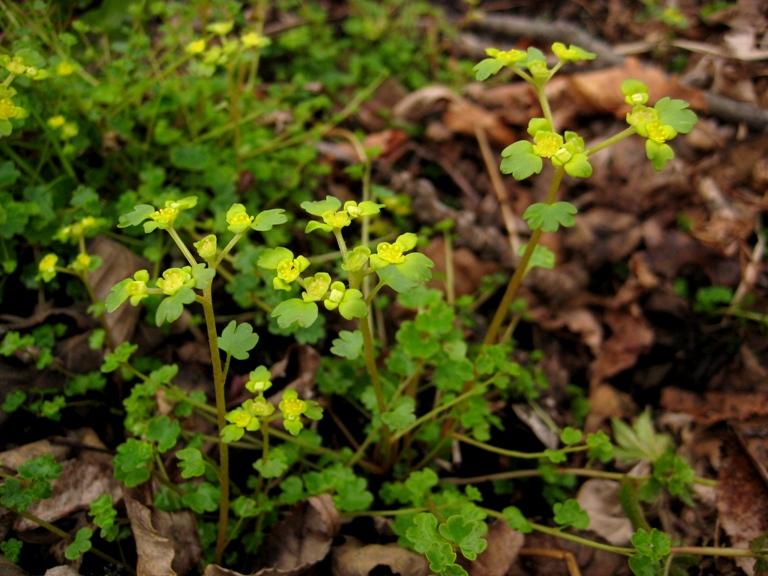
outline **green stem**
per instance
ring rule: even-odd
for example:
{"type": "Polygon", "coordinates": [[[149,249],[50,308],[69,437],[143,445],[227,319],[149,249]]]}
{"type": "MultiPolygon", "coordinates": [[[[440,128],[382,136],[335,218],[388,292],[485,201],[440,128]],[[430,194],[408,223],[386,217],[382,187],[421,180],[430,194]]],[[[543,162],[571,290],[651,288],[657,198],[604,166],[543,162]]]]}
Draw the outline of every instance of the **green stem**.
{"type": "MultiPolygon", "coordinates": [[[[522,459],[533,459],[546,458],[549,454],[545,452],[523,452],[499,448],[476,440],[460,433],[453,433],[452,437],[460,441],[477,447],[489,452],[522,459]]],[[[566,447],[555,451],[559,453],[567,453],[582,452],[590,448],[587,446],[584,445],[580,446],[566,447]]]]}
{"type": "MultiPolygon", "coordinates": [[[[366,318],[359,319],[359,325],[363,338],[365,364],[373,385],[380,417],[386,410],[386,404],[376,363],[374,345],[372,333],[370,325],[366,318]]],[[[381,439],[380,446],[388,455],[390,442],[390,431],[388,426],[382,422],[381,427],[382,438],[381,439]]]]}
{"type": "MultiPolygon", "coordinates": [[[[220,435],[226,424],[226,407],[225,378],[222,368],[219,348],[217,341],[217,332],[212,300],[212,290],[210,284],[204,289],[202,303],[207,330],[213,370],[218,429],[220,435]]],[[[219,441],[219,469],[220,492],[219,524],[217,538],[215,557],[216,564],[220,564],[226,544],[226,535],[229,506],[229,461],[228,444],[219,441]]]]}
{"type": "Polygon", "coordinates": [[[192,267],[198,263],[194,257],[181,239],[176,231],[173,226],[169,226],[167,230],[169,234],[172,238],[183,254],[192,267]]]}
{"type": "MultiPolygon", "coordinates": [[[[543,232],[540,227],[532,232],[524,253],[509,283],[490,325],[483,342],[484,346],[493,344],[496,340],[498,333],[520,288],[530,260],[543,232]]],[[[563,167],[559,167],[555,169],[546,204],[554,204],[561,181],[565,172],[563,167]]]]}
{"type": "Polygon", "coordinates": [[[583,153],[589,156],[612,145],[637,133],[635,126],[631,126],[609,138],[597,145],[585,150],[583,153]]]}
{"type": "MultiPolygon", "coordinates": [[[[392,435],[390,442],[394,442],[424,423],[435,419],[438,414],[456,405],[461,403],[472,396],[480,393],[488,384],[478,384],[469,391],[462,394],[450,401],[439,405],[423,415],[410,424],[407,428],[399,431],[392,435]]],[[[454,435],[454,437],[458,437],[462,435],[454,435]]]]}
{"type": "MultiPolygon", "coordinates": [[[[72,541],[73,539],[71,535],[52,524],[26,511],[21,511],[16,509],[15,511],[21,516],[67,541],[72,541]]],[[[92,553],[107,562],[116,566],[121,566],[128,570],[132,575],[137,573],[130,567],[119,560],[93,547],[87,551],[92,553]]]]}

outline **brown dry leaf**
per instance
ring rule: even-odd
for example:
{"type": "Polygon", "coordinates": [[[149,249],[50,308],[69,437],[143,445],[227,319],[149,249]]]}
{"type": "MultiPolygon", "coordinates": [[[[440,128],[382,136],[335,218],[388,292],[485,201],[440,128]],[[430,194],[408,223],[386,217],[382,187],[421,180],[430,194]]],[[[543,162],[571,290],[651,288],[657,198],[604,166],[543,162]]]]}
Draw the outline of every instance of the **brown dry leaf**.
{"type": "MultiPolygon", "coordinates": [[[[45,572],[44,576],[80,576],[79,572],[73,568],[69,566],[57,566],[49,569],[45,572]]],[[[2,571],[3,576],[9,576],[13,573],[7,573],[4,571],[2,571]]]]}
{"type": "Polygon", "coordinates": [[[665,387],[662,391],[660,403],[665,410],[690,414],[698,423],[708,425],[729,420],[745,420],[751,417],[768,415],[768,395],[762,394],[727,392],[706,392],[703,396],[693,392],[673,387],[665,387]]]}
{"type": "Polygon", "coordinates": [[[505,576],[518,556],[519,552],[523,545],[525,538],[523,534],[510,528],[504,520],[497,520],[490,524],[488,532],[484,537],[488,544],[486,549],[479,555],[475,561],[468,561],[461,557],[457,560],[458,564],[465,568],[470,576],[505,576]]]}
{"type": "Polygon", "coordinates": [[[604,331],[602,326],[596,317],[594,312],[586,308],[578,308],[574,309],[556,310],[554,318],[543,318],[538,320],[538,324],[543,328],[547,330],[557,330],[564,327],[575,334],[579,334],[583,343],[587,345],[596,357],[599,353],[603,343],[604,331]]]}
{"type": "MultiPolygon", "coordinates": [[[[54,522],[69,515],[78,510],[87,509],[91,502],[103,494],[111,494],[114,503],[122,497],[120,483],[114,478],[111,466],[107,463],[84,463],[80,458],[64,461],[61,474],[53,483],[51,498],[37,501],[29,507],[29,512],[48,522],[54,522]]],[[[39,527],[35,522],[19,517],[15,525],[15,530],[31,530],[39,527]]]]}
{"type": "Polygon", "coordinates": [[[451,100],[442,118],[448,128],[456,133],[466,135],[475,135],[477,127],[481,129],[497,144],[504,146],[508,145],[516,139],[515,133],[508,128],[501,120],[498,114],[491,112],[464,99],[451,100]]]}
{"type": "Polygon", "coordinates": [[[340,527],[340,518],[330,495],[322,494],[317,496],[313,496],[295,505],[282,521],[275,525],[262,546],[258,565],[263,566],[254,576],[282,575],[297,576],[307,573],[313,566],[324,559],[330,551],[332,542],[340,527]]]}
{"type": "Polygon", "coordinates": [[[49,454],[53,456],[56,461],[61,460],[69,454],[71,448],[61,445],[55,445],[47,440],[40,440],[9,450],[0,453],[0,462],[2,462],[2,467],[8,469],[13,472],[17,472],[19,466],[32,459],[49,454]]]}
{"type": "MultiPolygon", "coordinates": [[[[111,291],[112,286],[133,275],[136,271],[149,268],[149,262],[137,256],[120,243],[100,236],[93,239],[88,248],[89,253],[99,257],[103,260],[103,264],[89,275],[90,280],[97,297],[101,300],[105,300],[111,291]]],[[[141,308],[128,305],[123,305],[113,313],[105,312],[105,317],[116,346],[131,340],[141,313],[141,308]]]]}
{"type": "Polygon", "coordinates": [[[597,534],[614,546],[627,546],[634,531],[631,521],[626,517],[618,498],[619,483],[611,480],[597,479],[589,479],[580,488],[577,496],[577,500],[582,508],[590,515],[589,529],[597,534]]]}
{"type": "Polygon", "coordinates": [[[136,569],[137,576],[177,576],[177,572],[172,567],[175,553],[173,546],[169,538],[160,535],[153,525],[152,516],[150,509],[131,497],[128,493],[124,492],[126,511],[130,521],[132,531],[136,545],[138,558],[136,569]]]}
{"type": "Polygon", "coordinates": [[[624,100],[621,90],[621,85],[628,77],[643,81],[648,87],[652,102],[663,96],[682,99],[690,103],[692,110],[707,110],[704,94],[699,90],[681,86],[676,78],[667,77],[659,68],[643,67],[637,58],[627,57],[623,66],[588,72],[578,73],[571,76],[569,94],[572,98],[575,92],[582,100],[579,106],[582,113],[596,112],[613,114],[622,118],[631,108],[624,100]]]}
{"type": "Polygon", "coordinates": [[[152,512],[152,523],[158,533],[170,539],[174,553],[172,568],[179,575],[192,574],[203,555],[203,550],[198,529],[196,517],[192,511],[185,511],[167,512],[155,509],[152,512]]]}
{"type": "MultiPolygon", "coordinates": [[[[0,557],[0,573],[4,576],[28,576],[28,573],[17,565],[10,562],[1,556],[0,557]]],[[[79,576],[76,572],[74,576],[79,576]]],[[[48,572],[46,572],[46,576],[48,576],[48,572]]]]}
{"type": "Polygon", "coordinates": [[[590,388],[589,401],[591,409],[585,425],[585,431],[592,432],[598,430],[603,423],[613,417],[620,418],[625,418],[632,414],[636,413],[636,409],[633,400],[628,394],[622,393],[613,387],[607,384],[599,384],[590,388]]]}
{"type": "Polygon", "coordinates": [[[379,573],[398,574],[402,576],[425,576],[430,574],[429,564],[424,555],[413,552],[394,543],[384,545],[374,544],[365,545],[354,537],[344,536],[344,543],[333,548],[332,555],[332,576],[366,576],[379,573]]]}
{"type": "Polygon", "coordinates": [[[655,339],[654,332],[640,310],[638,305],[634,303],[626,308],[606,311],[605,320],[611,329],[612,334],[605,342],[600,352],[591,364],[590,385],[596,386],[612,376],[635,365],[640,355],[649,351],[655,339]]]}
{"type": "MultiPolygon", "coordinates": [[[[720,467],[716,489],[719,520],[724,531],[729,535],[732,548],[748,549],[750,541],[758,537],[768,530],[768,490],[765,483],[736,439],[732,437],[726,444],[727,452],[720,467]]],[[[753,567],[756,559],[740,558],[735,561],[749,576],[755,574],[753,567]]]]}

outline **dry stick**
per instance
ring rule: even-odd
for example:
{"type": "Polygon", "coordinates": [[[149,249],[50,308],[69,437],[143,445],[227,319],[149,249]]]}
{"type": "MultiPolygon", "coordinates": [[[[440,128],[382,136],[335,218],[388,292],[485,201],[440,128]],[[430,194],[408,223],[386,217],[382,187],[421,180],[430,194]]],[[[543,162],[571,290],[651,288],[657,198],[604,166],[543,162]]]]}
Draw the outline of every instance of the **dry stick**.
{"type": "MultiPolygon", "coordinates": [[[[742,279],[734,295],[730,306],[734,308],[738,307],[740,303],[749,291],[753,288],[758,276],[760,266],[766,247],[766,236],[759,233],[757,241],[744,272],[742,279]]],[[[755,228],[759,228],[759,223],[755,228]]]]}
{"type": "Polygon", "coordinates": [[[491,179],[493,188],[500,208],[507,232],[513,256],[517,254],[521,243],[519,236],[519,231],[511,208],[506,190],[493,156],[486,134],[483,128],[475,125],[474,130],[483,158],[488,173],[491,179]]]}
{"type": "Polygon", "coordinates": [[[571,552],[561,550],[538,548],[521,548],[518,553],[519,555],[540,556],[554,558],[564,560],[568,569],[570,576],[581,576],[581,572],[574,556],[571,552]]]}

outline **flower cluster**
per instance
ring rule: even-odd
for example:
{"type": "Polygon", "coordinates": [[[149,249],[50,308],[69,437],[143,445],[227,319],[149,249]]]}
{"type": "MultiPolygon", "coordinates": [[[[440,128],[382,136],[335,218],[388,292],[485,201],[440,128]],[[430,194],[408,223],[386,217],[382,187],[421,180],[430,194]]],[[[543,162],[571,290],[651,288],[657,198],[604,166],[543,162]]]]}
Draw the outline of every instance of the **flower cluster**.
{"type": "Polygon", "coordinates": [[[192,269],[189,265],[182,268],[171,268],[164,271],[162,278],[157,279],[157,287],[161,289],[162,293],[168,296],[172,296],[184,287],[193,288],[196,283],[191,273],[192,269]]]}
{"type": "Polygon", "coordinates": [[[193,62],[192,71],[198,75],[206,77],[212,75],[217,66],[225,66],[235,58],[243,51],[263,48],[271,43],[270,39],[254,31],[244,33],[238,38],[232,38],[228,36],[233,29],[234,25],[232,21],[210,23],[206,28],[206,31],[218,37],[219,41],[209,46],[208,41],[204,38],[197,39],[187,44],[185,48],[186,53],[192,56],[200,56],[200,60],[193,62]]]}
{"type": "Polygon", "coordinates": [[[626,102],[633,106],[631,111],[627,114],[626,119],[629,125],[635,128],[637,133],[646,139],[646,153],[656,170],[662,170],[668,161],[674,158],[674,152],[667,142],[673,139],[680,133],[686,133],[690,131],[697,120],[696,115],[688,109],[688,104],[681,100],[672,100],[668,98],[661,98],[653,108],[645,106],[649,99],[648,88],[643,82],[633,79],[629,79],[622,83],[621,90],[626,102]]]}
{"type": "Polygon", "coordinates": [[[309,213],[322,219],[322,222],[309,221],[304,232],[308,233],[318,229],[327,232],[338,232],[344,227],[350,225],[353,220],[363,216],[371,216],[379,213],[383,205],[369,201],[358,202],[354,201],[347,201],[342,205],[341,201],[332,196],[327,196],[325,200],[301,203],[301,207],[309,213]]]}

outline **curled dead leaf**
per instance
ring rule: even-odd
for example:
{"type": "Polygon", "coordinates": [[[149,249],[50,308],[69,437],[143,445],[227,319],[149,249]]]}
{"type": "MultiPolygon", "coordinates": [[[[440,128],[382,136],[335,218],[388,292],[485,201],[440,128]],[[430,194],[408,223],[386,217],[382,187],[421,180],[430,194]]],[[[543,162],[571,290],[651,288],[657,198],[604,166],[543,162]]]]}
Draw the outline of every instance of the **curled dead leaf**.
{"type": "Polygon", "coordinates": [[[425,556],[406,549],[394,543],[384,545],[376,544],[370,544],[366,545],[352,537],[344,536],[344,541],[340,546],[335,546],[332,552],[332,576],[368,576],[375,573],[399,574],[401,576],[425,576],[430,573],[428,562],[425,556]]]}

